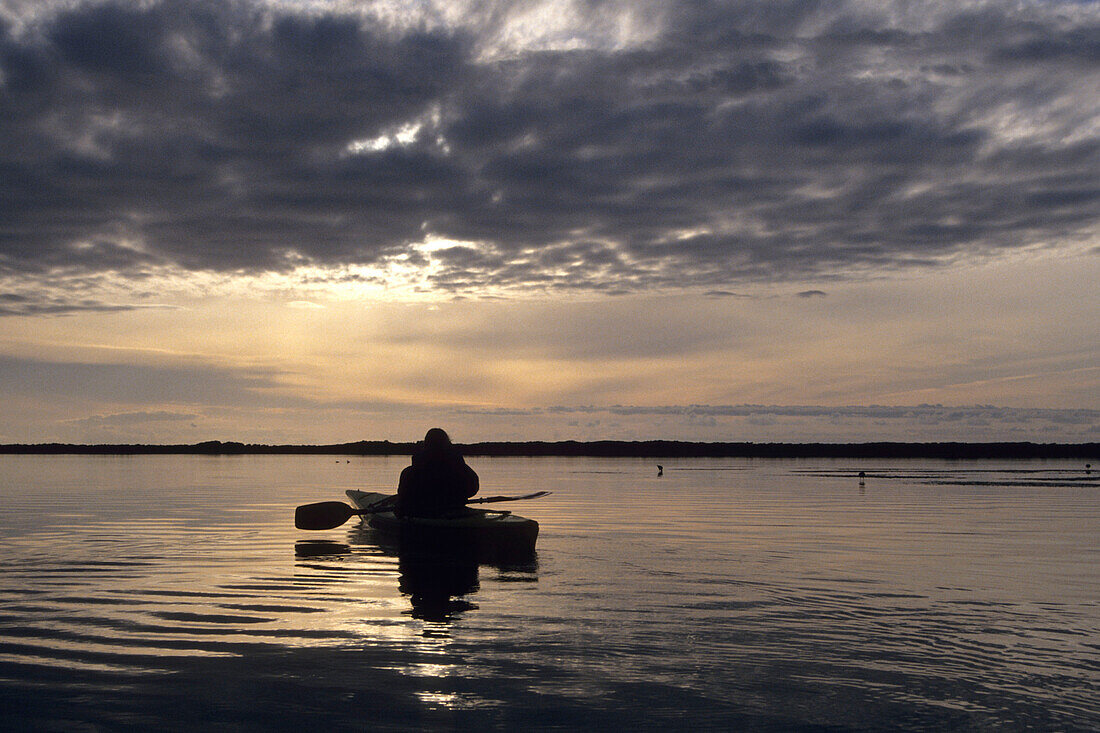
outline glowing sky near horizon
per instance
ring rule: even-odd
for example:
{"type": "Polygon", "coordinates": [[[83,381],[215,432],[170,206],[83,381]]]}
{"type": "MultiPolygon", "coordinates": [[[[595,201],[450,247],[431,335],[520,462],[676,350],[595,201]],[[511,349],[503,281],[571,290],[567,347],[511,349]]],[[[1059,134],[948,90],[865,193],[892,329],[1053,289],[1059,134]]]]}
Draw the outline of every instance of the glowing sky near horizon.
{"type": "Polygon", "coordinates": [[[0,442],[195,442],[208,439],[310,443],[417,438],[432,423],[448,427],[457,439],[928,440],[1100,441],[1100,4],[1075,2],[284,2],[266,1],[0,2],[0,442]]]}

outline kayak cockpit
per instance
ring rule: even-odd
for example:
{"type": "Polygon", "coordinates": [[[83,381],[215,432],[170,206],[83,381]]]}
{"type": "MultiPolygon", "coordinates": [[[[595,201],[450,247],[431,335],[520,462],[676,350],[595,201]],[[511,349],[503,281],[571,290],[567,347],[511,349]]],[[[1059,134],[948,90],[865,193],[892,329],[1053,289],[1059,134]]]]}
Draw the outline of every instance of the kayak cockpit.
{"type": "Polygon", "coordinates": [[[430,551],[476,553],[479,557],[530,556],[534,554],[539,527],[537,522],[508,512],[467,507],[450,515],[437,517],[398,517],[393,510],[384,510],[388,506],[392,506],[396,497],[392,495],[348,489],[347,496],[360,509],[384,509],[364,516],[368,525],[380,533],[399,541],[401,546],[430,551]]]}

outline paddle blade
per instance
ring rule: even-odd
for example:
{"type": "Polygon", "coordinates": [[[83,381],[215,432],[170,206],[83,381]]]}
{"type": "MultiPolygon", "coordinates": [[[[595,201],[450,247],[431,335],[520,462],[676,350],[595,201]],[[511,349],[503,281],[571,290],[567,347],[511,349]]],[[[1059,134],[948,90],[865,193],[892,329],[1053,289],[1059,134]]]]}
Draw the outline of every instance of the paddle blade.
{"type": "Polygon", "coordinates": [[[295,509],[295,525],[296,529],[315,530],[323,530],[335,528],[343,524],[351,517],[358,513],[355,509],[344,503],[336,501],[328,501],[299,506],[295,509]]]}

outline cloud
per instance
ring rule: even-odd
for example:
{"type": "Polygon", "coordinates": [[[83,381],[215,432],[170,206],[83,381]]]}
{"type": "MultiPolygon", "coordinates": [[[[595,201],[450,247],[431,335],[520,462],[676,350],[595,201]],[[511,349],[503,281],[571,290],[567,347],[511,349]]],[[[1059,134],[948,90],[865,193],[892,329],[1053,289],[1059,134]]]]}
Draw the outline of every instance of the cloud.
{"type": "Polygon", "coordinates": [[[279,406],[295,406],[302,403],[298,397],[280,394],[279,372],[257,368],[237,368],[207,364],[177,364],[169,365],[59,361],[0,355],[0,381],[8,390],[21,396],[35,396],[59,403],[87,401],[113,404],[158,405],[171,403],[205,405],[209,404],[279,406]]]}
{"type": "Polygon", "coordinates": [[[489,418],[505,415],[552,421],[579,415],[623,418],[643,434],[661,438],[661,430],[683,434],[686,426],[714,428],[710,432],[697,434],[695,439],[714,440],[961,440],[1035,440],[1038,433],[1057,433],[1057,440],[1084,440],[1100,426],[1100,409],[1019,408],[989,405],[952,406],[929,404],[895,406],[873,405],[851,406],[789,405],[746,405],[672,405],[554,406],[524,411],[491,409],[466,410],[461,413],[489,418]],[[754,436],[744,431],[751,427],[774,427],[774,433],[754,436]]]}
{"type": "Polygon", "coordinates": [[[39,293],[31,295],[16,293],[0,293],[0,316],[22,316],[71,315],[87,312],[98,312],[103,313],[150,309],[174,309],[174,306],[158,304],[120,304],[103,302],[93,298],[77,298],[39,293]]]}
{"type": "Polygon", "coordinates": [[[625,292],[654,287],[728,291],[737,283],[848,277],[999,254],[1035,246],[1071,246],[1096,235],[1100,212],[1096,34],[1100,8],[1083,3],[961,4],[753,2],[636,4],[623,2],[422,4],[414,14],[375,2],[353,12],[340,5],[163,0],[147,3],[98,2],[9,4],[0,27],[0,277],[56,278],[67,272],[138,276],[151,268],[238,273],[368,264],[391,279],[410,269],[423,275],[425,287],[458,294],[500,287],[625,292]],[[457,243],[434,251],[421,245],[434,238],[457,243]]]}
{"type": "Polygon", "coordinates": [[[193,414],[162,411],[142,411],[92,416],[67,421],[75,426],[94,428],[131,427],[145,425],[151,423],[180,422],[189,422],[198,419],[198,415],[193,414]]]}
{"type": "Polygon", "coordinates": [[[965,441],[1051,441],[1074,442],[1092,440],[1100,424],[1100,410],[1080,409],[1033,409],[986,405],[952,406],[929,404],[895,406],[746,405],[620,405],[610,406],[588,405],[556,406],[523,410],[494,408],[454,410],[454,421],[478,426],[465,432],[505,433],[514,425],[513,440],[531,439],[531,433],[556,439],[669,439],[741,442],[768,442],[965,441]]]}
{"type": "Polygon", "coordinates": [[[1100,420],[1100,410],[1084,409],[1018,408],[988,405],[958,406],[945,406],[941,404],[926,404],[903,406],[865,405],[835,406],[791,405],[687,405],[641,406],[624,405],[608,406],[557,406],[546,409],[550,413],[608,413],[618,415],[688,415],[730,417],[768,416],[777,417],[852,418],[886,420],[920,420],[936,422],[965,422],[988,421],[1022,423],[1041,421],[1078,425],[1091,424],[1100,420]]]}

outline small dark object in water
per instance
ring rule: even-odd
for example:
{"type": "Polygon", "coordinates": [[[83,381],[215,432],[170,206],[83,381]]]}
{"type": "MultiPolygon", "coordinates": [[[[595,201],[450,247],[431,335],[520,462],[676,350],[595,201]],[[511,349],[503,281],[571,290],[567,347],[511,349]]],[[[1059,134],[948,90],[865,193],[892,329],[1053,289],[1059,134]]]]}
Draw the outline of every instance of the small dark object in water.
{"type": "Polygon", "coordinates": [[[663,468],[662,464],[657,466],[658,470],[658,476],[663,476],[663,468]]]}

